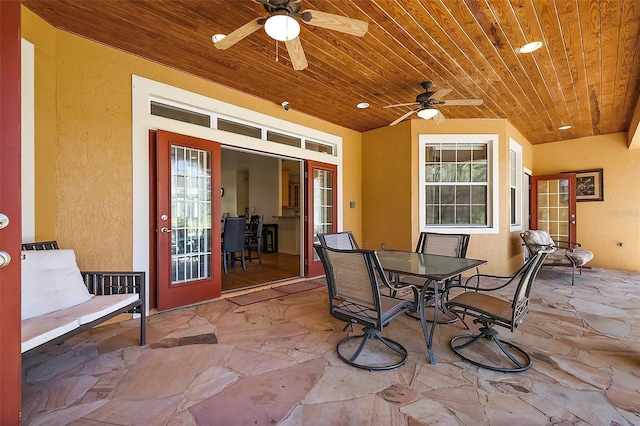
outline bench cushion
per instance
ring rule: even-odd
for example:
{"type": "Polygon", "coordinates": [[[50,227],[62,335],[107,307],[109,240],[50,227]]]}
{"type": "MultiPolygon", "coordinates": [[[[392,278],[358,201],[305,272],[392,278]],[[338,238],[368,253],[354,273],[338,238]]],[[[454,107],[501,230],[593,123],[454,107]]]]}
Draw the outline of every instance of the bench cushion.
{"type": "Polygon", "coordinates": [[[92,298],[85,285],[77,265],[73,250],[66,249],[64,250],[42,250],[38,251],[32,250],[22,251],[24,258],[22,262],[22,319],[26,319],[74,306],[87,301],[92,298]]]}
{"type": "Polygon", "coordinates": [[[38,318],[40,320],[50,320],[77,319],[80,325],[86,324],[111,313],[136,301],[139,300],[139,294],[120,294],[100,296],[95,296],[86,302],[66,309],[49,313],[38,318]]]}
{"type": "Polygon", "coordinates": [[[75,319],[63,319],[44,321],[36,319],[29,319],[21,321],[21,352],[23,353],[31,349],[56,338],[79,327],[79,322],[75,319]]]}
{"type": "Polygon", "coordinates": [[[554,252],[549,254],[545,260],[545,264],[561,265],[565,265],[569,266],[572,264],[571,260],[567,258],[567,256],[571,257],[575,263],[576,266],[582,266],[589,262],[589,261],[593,259],[593,253],[589,251],[577,249],[573,250],[558,249],[554,252]]]}

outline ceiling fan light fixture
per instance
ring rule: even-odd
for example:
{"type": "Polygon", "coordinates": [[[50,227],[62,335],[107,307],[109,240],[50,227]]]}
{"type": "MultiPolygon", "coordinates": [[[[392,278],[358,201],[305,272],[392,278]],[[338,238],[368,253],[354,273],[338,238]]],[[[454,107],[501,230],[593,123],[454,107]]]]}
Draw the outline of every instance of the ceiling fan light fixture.
{"type": "Polygon", "coordinates": [[[543,46],[543,43],[539,41],[535,41],[526,44],[519,48],[519,52],[522,53],[531,53],[537,50],[543,46]]]}
{"type": "Polygon", "coordinates": [[[432,118],[438,114],[438,110],[436,108],[432,107],[428,107],[423,109],[422,109],[417,112],[417,116],[423,119],[427,120],[432,118]]]}
{"type": "Polygon", "coordinates": [[[264,25],[265,32],[272,38],[279,41],[289,41],[295,39],[300,34],[300,25],[293,17],[286,15],[273,15],[267,19],[264,25]]]}

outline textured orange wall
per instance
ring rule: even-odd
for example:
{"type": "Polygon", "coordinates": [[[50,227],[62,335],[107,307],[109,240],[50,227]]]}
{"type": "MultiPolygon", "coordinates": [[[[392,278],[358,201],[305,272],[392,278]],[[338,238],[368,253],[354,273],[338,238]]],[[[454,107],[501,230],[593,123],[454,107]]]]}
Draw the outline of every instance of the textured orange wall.
{"type": "Polygon", "coordinates": [[[131,75],[134,74],[343,137],[344,150],[343,178],[344,198],[344,227],[361,234],[360,208],[348,209],[348,201],[355,201],[357,206],[362,206],[360,154],[361,134],[297,112],[294,107],[286,113],[279,105],[229,89],[53,28],[23,7],[22,12],[22,30],[24,38],[34,43],[36,52],[36,144],[37,160],[36,215],[38,235],[57,239],[62,246],[75,248],[81,269],[130,269],[132,264],[132,170],[131,75]]]}
{"type": "Polygon", "coordinates": [[[411,124],[407,121],[392,127],[384,127],[367,132],[363,134],[362,150],[363,238],[361,245],[365,248],[380,250],[383,242],[388,249],[397,249],[412,250],[411,240],[413,235],[412,221],[412,151],[411,124]]]}
{"type": "Polygon", "coordinates": [[[577,202],[577,241],[595,254],[590,265],[623,270],[640,271],[640,192],[637,187],[640,180],[640,150],[629,150],[627,146],[627,133],[608,134],[534,146],[534,174],[541,175],[565,171],[604,168],[604,202],[577,202]],[[616,246],[618,242],[624,242],[624,247],[616,246]]]}

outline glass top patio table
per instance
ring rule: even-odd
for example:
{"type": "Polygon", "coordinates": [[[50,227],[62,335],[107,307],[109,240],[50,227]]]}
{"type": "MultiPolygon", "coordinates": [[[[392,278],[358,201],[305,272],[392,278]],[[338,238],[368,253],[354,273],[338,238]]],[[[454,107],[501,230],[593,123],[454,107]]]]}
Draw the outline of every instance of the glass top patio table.
{"type": "Polygon", "coordinates": [[[434,309],[434,316],[430,332],[427,328],[425,314],[425,298],[427,289],[433,284],[434,299],[436,304],[440,303],[438,295],[438,283],[456,276],[466,271],[481,266],[487,262],[483,260],[462,258],[395,250],[386,250],[377,252],[381,265],[385,271],[396,273],[416,276],[425,278],[425,282],[421,289],[420,294],[418,310],[429,357],[431,363],[435,365],[435,356],[432,349],[432,341],[437,321],[437,315],[438,309],[434,309]]]}

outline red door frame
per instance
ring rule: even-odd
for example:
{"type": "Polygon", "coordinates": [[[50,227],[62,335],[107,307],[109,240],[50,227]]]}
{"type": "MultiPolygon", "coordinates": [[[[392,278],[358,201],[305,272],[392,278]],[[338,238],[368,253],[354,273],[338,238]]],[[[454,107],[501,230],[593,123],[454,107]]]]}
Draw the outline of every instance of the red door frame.
{"type": "Polygon", "coordinates": [[[323,170],[333,172],[332,201],[333,210],[332,213],[332,220],[333,228],[330,232],[338,232],[338,200],[337,196],[338,188],[338,180],[337,167],[338,166],[309,160],[305,160],[305,212],[304,217],[305,239],[305,248],[304,252],[305,256],[305,277],[312,277],[319,276],[324,274],[324,270],[320,260],[316,260],[313,246],[314,242],[315,229],[314,218],[314,203],[313,170],[323,170]]]}
{"type": "Polygon", "coordinates": [[[21,408],[21,283],[20,257],[21,253],[21,129],[21,91],[21,53],[20,0],[1,0],[0,5],[0,81],[0,168],[0,211],[10,219],[9,225],[0,231],[0,250],[6,251],[13,260],[0,270],[0,425],[19,425],[21,408]]]}
{"type": "Polygon", "coordinates": [[[530,198],[530,221],[529,225],[530,229],[534,230],[538,229],[538,181],[568,179],[569,181],[569,197],[568,204],[569,208],[568,217],[569,241],[576,241],[576,177],[575,173],[564,173],[560,174],[531,176],[530,185],[531,183],[530,198]]]}
{"type": "Polygon", "coordinates": [[[184,135],[159,130],[157,134],[156,165],[156,172],[158,177],[156,191],[157,204],[152,226],[154,233],[151,238],[157,238],[157,309],[163,310],[220,297],[221,293],[221,263],[216,260],[221,259],[221,222],[220,191],[221,185],[220,154],[221,147],[219,143],[184,135]],[[211,155],[212,227],[211,244],[211,279],[194,281],[176,286],[171,285],[171,273],[172,233],[163,234],[157,231],[163,226],[171,227],[171,159],[170,148],[173,144],[209,151],[211,155]],[[160,219],[163,214],[169,215],[167,220],[160,219]]]}
{"type": "Polygon", "coordinates": [[[147,294],[149,309],[157,308],[157,282],[157,241],[156,237],[157,217],[157,167],[156,163],[157,153],[157,130],[149,130],[149,227],[149,263],[148,286],[148,290],[147,294]]]}

